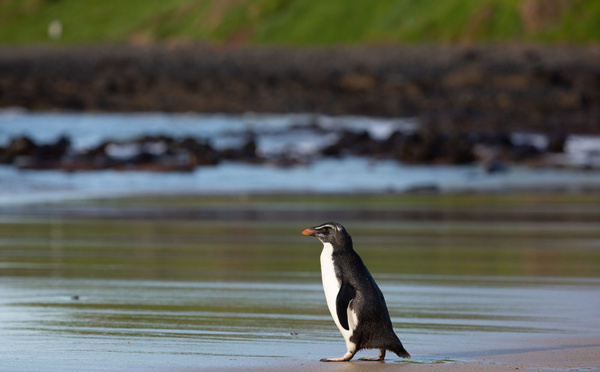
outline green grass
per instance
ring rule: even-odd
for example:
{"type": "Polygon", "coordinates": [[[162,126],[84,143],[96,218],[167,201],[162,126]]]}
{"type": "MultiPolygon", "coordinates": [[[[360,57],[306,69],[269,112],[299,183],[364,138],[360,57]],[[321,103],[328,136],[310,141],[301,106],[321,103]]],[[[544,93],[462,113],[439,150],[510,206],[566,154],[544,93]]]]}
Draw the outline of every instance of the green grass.
{"type": "Polygon", "coordinates": [[[447,0],[443,1],[385,0],[374,1],[358,0],[175,0],[168,1],[150,0],[5,0],[0,3],[0,44],[35,44],[122,43],[135,42],[144,43],[178,41],[203,41],[221,43],[245,43],[303,45],[402,43],[519,42],[564,42],[587,43],[600,41],[600,2],[593,0],[572,1],[556,19],[549,21],[544,27],[532,30],[524,25],[519,9],[523,2],[519,0],[447,0]],[[54,20],[61,20],[64,33],[59,41],[48,40],[47,25],[54,20]]]}

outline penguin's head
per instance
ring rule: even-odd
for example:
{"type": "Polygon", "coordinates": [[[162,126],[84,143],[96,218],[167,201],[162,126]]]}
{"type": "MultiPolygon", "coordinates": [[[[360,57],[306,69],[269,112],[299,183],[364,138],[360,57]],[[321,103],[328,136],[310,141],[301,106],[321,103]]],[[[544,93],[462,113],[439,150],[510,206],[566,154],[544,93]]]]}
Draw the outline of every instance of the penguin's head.
{"type": "Polygon", "coordinates": [[[345,247],[349,242],[351,245],[351,238],[342,225],[336,222],[329,222],[316,226],[310,227],[303,230],[302,233],[304,235],[317,237],[321,242],[325,243],[329,243],[336,247],[345,247]]]}

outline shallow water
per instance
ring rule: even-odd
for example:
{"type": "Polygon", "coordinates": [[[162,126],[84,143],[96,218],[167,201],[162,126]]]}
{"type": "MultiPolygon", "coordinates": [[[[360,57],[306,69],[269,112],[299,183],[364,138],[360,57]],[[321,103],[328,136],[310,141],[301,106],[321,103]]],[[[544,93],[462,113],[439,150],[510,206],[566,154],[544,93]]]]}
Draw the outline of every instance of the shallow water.
{"type": "MultiPolygon", "coordinates": [[[[312,222],[300,219],[272,220],[97,218],[6,214],[0,222],[0,363],[2,371],[47,370],[171,370],[260,367],[291,361],[299,363],[344,354],[345,346],[327,311],[319,275],[320,242],[299,233],[312,222]]],[[[574,222],[561,222],[461,221],[450,214],[444,221],[349,220],[346,226],[354,236],[355,246],[384,292],[397,333],[417,363],[448,363],[469,360],[476,355],[496,355],[514,349],[530,350],[547,338],[600,337],[600,232],[596,222],[570,216],[574,222]]],[[[395,356],[388,355],[388,363],[406,363],[395,356]]],[[[364,350],[358,356],[368,356],[377,352],[364,350]]]]}
{"type": "MultiPolygon", "coordinates": [[[[322,290],[317,282],[299,283],[295,280],[247,282],[114,280],[88,279],[82,280],[15,278],[2,278],[2,370],[56,370],[119,370],[170,369],[176,367],[210,368],[232,366],[260,366],[263,358],[310,360],[344,354],[344,344],[324,305],[322,290]]],[[[428,363],[467,360],[471,354],[500,353],[504,350],[535,345],[536,336],[588,335],[597,337],[599,330],[596,312],[600,305],[600,285],[597,281],[517,283],[498,279],[489,283],[472,285],[482,278],[461,279],[428,277],[418,278],[397,277],[379,281],[385,293],[396,330],[413,357],[412,362],[428,363]]],[[[402,362],[396,357],[389,355],[388,363],[402,362]]],[[[372,352],[361,352],[359,356],[368,355],[372,352]]]]}
{"type": "MultiPolygon", "coordinates": [[[[0,111],[0,146],[6,146],[12,138],[27,135],[40,144],[55,142],[60,136],[65,135],[71,139],[73,147],[79,150],[92,148],[107,140],[121,141],[134,139],[146,135],[165,135],[175,138],[193,137],[207,140],[217,148],[236,146],[246,141],[249,129],[254,133],[259,154],[270,159],[284,158],[297,159],[301,165],[291,167],[225,162],[213,167],[200,167],[191,172],[158,173],[135,171],[126,172],[110,170],[68,173],[61,171],[20,171],[13,166],[0,165],[0,205],[19,203],[134,195],[151,193],[172,195],[182,193],[224,194],[285,192],[290,193],[314,193],[401,192],[414,189],[434,189],[442,191],[528,189],[597,189],[600,184],[600,173],[571,169],[534,169],[513,166],[508,172],[488,174],[482,166],[409,166],[396,161],[349,157],[339,158],[321,158],[317,155],[323,147],[336,142],[343,130],[368,131],[373,138],[384,139],[395,131],[414,132],[417,127],[417,120],[398,118],[339,117],[305,114],[255,114],[235,115],[213,114],[119,113],[33,112],[16,109],[0,111]]],[[[565,165],[578,167],[595,165],[600,138],[596,136],[570,136],[566,144],[565,165]]],[[[515,133],[515,142],[545,147],[546,141],[544,136],[521,133],[515,133]]]]}

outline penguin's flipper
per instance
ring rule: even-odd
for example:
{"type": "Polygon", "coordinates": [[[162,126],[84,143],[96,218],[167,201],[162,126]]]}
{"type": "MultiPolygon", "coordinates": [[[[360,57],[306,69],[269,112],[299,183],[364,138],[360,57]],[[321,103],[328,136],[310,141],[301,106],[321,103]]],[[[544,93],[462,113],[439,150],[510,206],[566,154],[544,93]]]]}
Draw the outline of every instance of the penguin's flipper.
{"type": "Polygon", "coordinates": [[[342,280],[342,283],[336,299],[336,310],[339,322],[344,329],[349,330],[348,316],[348,312],[347,310],[351,300],[355,298],[356,292],[355,288],[346,281],[342,280]]]}

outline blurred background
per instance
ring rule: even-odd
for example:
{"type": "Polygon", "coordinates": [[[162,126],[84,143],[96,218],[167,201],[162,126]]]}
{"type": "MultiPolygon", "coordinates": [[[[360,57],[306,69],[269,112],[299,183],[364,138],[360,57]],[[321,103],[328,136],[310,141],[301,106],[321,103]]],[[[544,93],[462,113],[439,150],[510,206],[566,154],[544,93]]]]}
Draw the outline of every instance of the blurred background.
{"type": "Polygon", "coordinates": [[[381,1],[376,4],[366,1],[230,1],[112,2],[27,0],[0,3],[0,163],[10,165],[2,168],[0,199],[15,201],[17,196],[31,200],[65,193],[74,196],[110,196],[116,193],[139,192],[379,192],[542,189],[549,190],[598,189],[600,113],[599,21],[600,7],[596,1],[539,0],[505,1],[381,1]],[[184,176],[120,173],[109,181],[99,181],[93,171],[110,169],[192,173],[184,176]],[[15,169],[49,169],[63,172],[23,173],[15,169]],[[271,167],[290,168],[280,173],[271,167]]]}
{"type": "Polygon", "coordinates": [[[461,362],[554,337],[598,340],[600,275],[600,2],[593,0],[385,0],[162,0],[0,0],[0,289],[0,344],[6,352],[0,360],[7,369],[95,370],[108,359],[117,370],[185,368],[202,364],[203,368],[249,366],[267,369],[266,358],[274,357],[276,370],[287,360],[310,360],[341,354],[343,344],[326,310],[319,277],[320,243],[299,235],[303,228],[330,220],[342,222],[354,237],[356,247],[385,293],[395,327],[417,363],[438,364],[461,362]]]}

